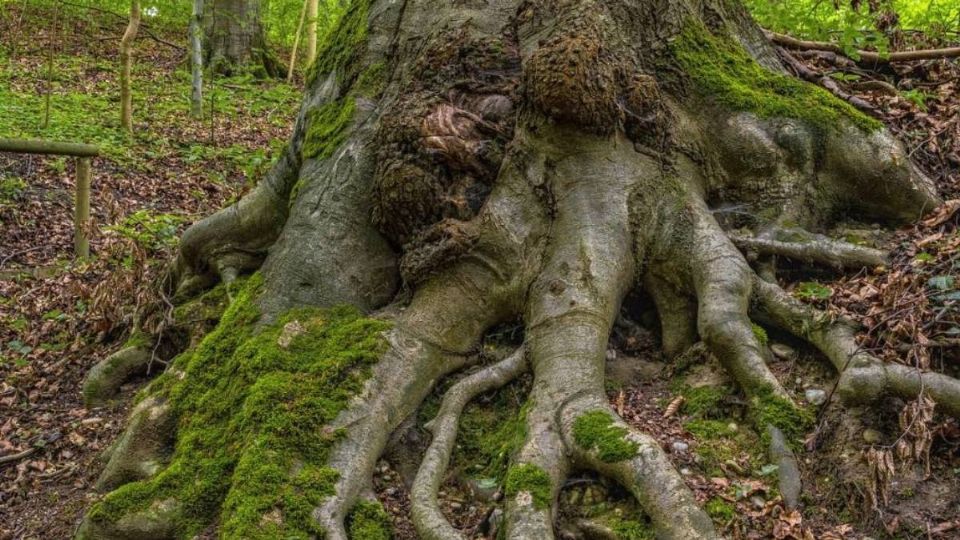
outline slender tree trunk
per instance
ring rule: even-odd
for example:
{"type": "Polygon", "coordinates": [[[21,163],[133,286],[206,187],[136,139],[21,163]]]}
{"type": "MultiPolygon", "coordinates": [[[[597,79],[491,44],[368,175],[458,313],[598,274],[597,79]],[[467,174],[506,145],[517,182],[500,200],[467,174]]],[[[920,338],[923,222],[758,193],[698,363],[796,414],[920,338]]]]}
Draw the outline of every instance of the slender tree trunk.
{"type": "Polygon", "coordinates": [[[308,8],[309,0],[305,0],[301,10],[290,58],[288,69],[287,78],[288,81],[292,81],[295,69],[297,56],[304,24],[308,8]]]}
{"type": "Polygon", "coordinates": [[[312,65],[316,58],[317,50],[318,28],[318,0],[307,0],[307,32],[306,55],[306,64],[308,67],[312,65]]]}
{"type": "Polygon", "coordinates": [[[208,69],[220,74],[229,75],[245,71],[261,76],[277,77],[280,73],[276,59],[271,56],[267,47],[262,21],[261,0],[212,0],[207,2],[204,25],[205,31],[205,64],[208,69]]]}
{"type": "MultiPolygon", "coordinates": [[[[290,142],[272,170],[240,201],[189,228],[168,284],[180,299],[222,280],[233,298],[218,328],[199,347],[180,356],[140,401],[100,480],[103,489],[136,482],[104,497],[87,516],[79,537],[105,539],[192,537],[216,521],[223,537],[387,538],[389,524],[368,496],[377,464],[395,432],[438,386],[450,389],[435,420],[422,427],[436,436],[417,475],[411,513],[421,537],[448,540],[464,538],[437,508],[436,492],[453,450],[457,420],[469,399],[528,370],[533,380],[526,405],[513,412],[523,429],[499,478],[507,539],[555,539],[562,491],[571,472],[586,469],[620,484],[660,539],[713,539],[721,537],[658,442],[619,417],[605,395],[605,358],[611,333],[629,291],[645,291],[658,311],[664,347],[677,354],[700,341],[741,389],[754,428],[770,440],[770,457],[787,471],[812,419],[766,364],[769,352],[754,321],[791,333],[822,351],[839,372],[838,396],[855,403],[892,395],[913,400],[923,390],[950,414],[960,415],[960,382],[947,376],[888,366],[859,348],[851,327],[795,300],[767,276],[773,254],[853,266],[884,257],[808,232],[832,230],[838,216],[909,221],[940,203],[930,184],[910,163],[903,147],[877,122],[821,90],[788,77],[768,41],[737,0],[491,0],[484,2],[355,0],[315,62],[290,142]],[[479,371],[465,370],[489,359],[480,352],[497,326],[517,321],[523,325],[523,343],[479,371]],[[391,324],[388,330],[367,321],[343,329],[344,303],[391,324]],[[445,377],[462,377],[462,383],[437,385],[445,377]],[[727,208],[750,208],[728,219],[727,208]]],[[[792,478],[780,482],[794,499],[792,478]]]]}
{"type": "Polygon", "coordinates": [[[120,118],[121,127],[131,134],[133,130],[132,117],[132,107],[131,74],[133,58],[132,47],[138,31],[141,17],[140,0],[132,0],[131,2],[129,22],[120,43],[121,74],[120,79],[120,99],[121,103],[120,118]]]}
{"type": "Polygon", "coordinates": [[[202,29],[203,0],[193,0],[193,4],[189,30],[190,36],[189,36],[191,56],[191,70],[192,74],[191,89],[191,116],[195,118],[202,118],[202,96],[203,74],[202,29]]]}

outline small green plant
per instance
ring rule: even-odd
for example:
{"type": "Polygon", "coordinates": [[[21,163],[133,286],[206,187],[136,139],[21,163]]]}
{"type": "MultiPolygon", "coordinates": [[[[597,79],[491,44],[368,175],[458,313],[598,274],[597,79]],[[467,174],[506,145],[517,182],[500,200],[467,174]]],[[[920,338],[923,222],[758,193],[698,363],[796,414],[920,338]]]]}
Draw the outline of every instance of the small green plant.
{"type": "Polygon", "coordinates": [[[27,186],[26,182],[22,179],[18,177],[2,177],[0,180],[0,205],[7,203],[12,203],[20,199],[27,186]]]}
{"type": "Polygon", "coordinates": [[[831,297],[833,293],[832,289],[817,282],[801,282],[794,291],[794,295],[800,299],[809,300],[825,300],[831,297]]]}
{"type": "Polygon", "coordinates": [[[936,259],[936,257],[930,253],[926,252],[920,252],[915,257],[914,261],[919,264],[926,264],[934,262],[936,259]]]}
{"type": "Polygon", "coordinates": [[[148,210],[139,210],[125,217],[119,224],[109,227],[108,229],[133,240],[147,250],[157,251],[174,246],[178,240],[179,226],[185,222],[185,217],[169,214],[155,214],[148,210]]]}
{"type": "Polygon", "coordinates": [[[901,96],[908,100],[918,107],[922,111],[927,112],[927,107],[926,102],[931,96],[930,94],[918,89],[913,89],[909,90],[901,91],[901,96]]]}

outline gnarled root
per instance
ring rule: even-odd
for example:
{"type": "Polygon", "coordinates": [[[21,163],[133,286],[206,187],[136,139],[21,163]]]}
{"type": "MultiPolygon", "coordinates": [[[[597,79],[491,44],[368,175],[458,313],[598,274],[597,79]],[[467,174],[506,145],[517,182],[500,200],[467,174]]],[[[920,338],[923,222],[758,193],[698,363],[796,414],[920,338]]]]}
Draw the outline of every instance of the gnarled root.
{"type": "Polygon", "coordinates": [[[840,375],[839,394],[844,400],[853,403],[871,402],[889,393],[907,399],[914,399],[922,392],[934,399],[943,410],[954,417],[960,417],[960,381],[948,376],[894,363],[885,363],[864,351],[857,345],[853,328],[847,321],[834,321],[826,314],[808,306],[793,298],[777,285],[758,280],[755,284],[755,298],[754,307],[756,314],[788,332],[814,345],[829,359],[840,375]]]}
{"type": "Polygon", "coordinates": [[[136,345],[123,348],[111,354],[88,371],[83,384],[83,395],[85,406],[90,407],[102,405],[117,393],[122,385],[136,375],[145,372],[152,361],[154,356],[154,352],[143,346],[136,345]]]}
{"type": "Polygon", "coordinates": [[[829,238],[823,235],[810,233],[799,229],[778,229],[756,237],[750,237],[738,235],[731,235],[732,242],[740,249],[754,252],[760,255],[775,255],[803,262],[820,264],[840,269],[847,268],[874,267],[887,264],[886,254],[879,250],[829,238]]]}
{"type": "Polygon", "coordinates": [[[468,376],[458,382],[445,393],[438,415],[425,426],[433,433],[433,439],[424,456],[412,488],[412,519],[421,537],[427,540],[460,540],[464,536],[453,527],[443,515],[437,502],[437,495],[455,443],[459,418],[466,404],[478,395],[503,386],[528,369],[524,349],[520,348],[507,358],[468,376]]]}

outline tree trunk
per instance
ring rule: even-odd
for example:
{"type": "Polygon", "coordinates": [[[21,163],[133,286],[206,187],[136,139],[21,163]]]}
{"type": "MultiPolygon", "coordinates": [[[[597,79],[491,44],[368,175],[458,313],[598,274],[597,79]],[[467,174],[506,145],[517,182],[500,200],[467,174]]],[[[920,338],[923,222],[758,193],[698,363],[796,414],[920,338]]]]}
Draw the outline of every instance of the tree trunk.
{"type": "Polygon", "coordinates": [[[306,14],[307,20],[306,62],[308,67],[315,61],[317,52],[318,36],[318,4],[319,0],[307,0],[307,10],[306,14]]]}
{"type": "MultiPolygon", "coordinates": [[[[821,349],[841,373],[839,393],[854,402],[889,393],[913,398],[922,386],[950,414],[960,414],[960,383],[945,376],[887,367],[857,347],[851,328],[795,301],[774,283],[760,279],[752,260],[771,273],[770,252],[854,265],[880,257],[798,230],[828,231],[838,215],[893,221],[915,218],[939,203],[933,189],[880,124],[820,89],[787,77],[774,51],[738,1],[727,0],[495,0],[488,2],[355,0],[315,63],[290,144],[275,166],[247,197],[188,229],[171,280],[180,299],[222,280],[233,298],[218,328],[150,386],[100,480],[103,489],[134,482],[105,496],[90,512],[79,535],[86,538],[189,537],[218,519],[221,535],[231,538],[323,535],[338,540],[383,527],[382,513],[368,500],[373,470],[391,435],[442,379],[486,359],[476,352],[485,334],[496,325],[521,319],[525,335],[520,351],[454,384],[430,428],[436,436],[416,481],[412,514],[423,538],[461,538],[436,508],[435,491],[451,450],[451,427],[469,399],[529,369],[534,381],[521,417],[526,427],[503,479],[506,537],[553,539],[558,496],[571,470],[592,470],[624,485],[662,538],[719,538],[713,525],[656,441],[626,424],[607,403],[603,358],[624,295],[643,289],[659,312],[664,349],[679,354],[699,339],[741,386],[759,431],[795,444],[808,417],[763,362],[767,347],[754,330],[753,320],[790,332],[821,349]],[[733,230],[753,255],[746,257],[727,233],[733,230]],[[371,317],[344,316],[344,303],[371,317]]],[[[779,460],[785,445],[771,444],[779,460]]]]}
{"type": "Polygon", "coordinates": [[[213,0],[208,2],[204,19],[205,39],[205,63],[215,73],[226,75],[249,72],[261,77],[278,77],[281,72],[278,64],[267,48],[262,21],[261,0],[213,0]]]}
{"type": "Polygon", "coordinates": [[[193,0],[191,17],[189,25],[189,36],[192,79],[191,84],[191,116],[198,119],[202,117],[203,60],[202,37],[202,28],[203,0],[193,0]]]}
{"type": "Polygon", "coordinates": [[[121,70],[120,80],[121,120],[121,127],[131,134],[133,130],[132,121],[132,103],[131,80],[132,58],[132,46],[138,32],[141,16],[140,4],[139,0],[131,0],[129,23],[121,39],[120,48],[121,70]]]}

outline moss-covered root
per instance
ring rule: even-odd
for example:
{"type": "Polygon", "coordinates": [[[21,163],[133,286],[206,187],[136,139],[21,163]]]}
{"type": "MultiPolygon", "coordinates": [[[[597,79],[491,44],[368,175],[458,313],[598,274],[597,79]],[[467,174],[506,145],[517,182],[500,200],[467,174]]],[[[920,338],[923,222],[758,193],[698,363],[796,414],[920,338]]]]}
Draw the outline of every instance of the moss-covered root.
{"type": "Polygon", "coordinates": [[[164,461],[168,456],[174,431],[175,417],[169,403],[164,398],[150,397],[137,404],[133,411],[127,428],[121,437],[108,451],[108,459],[107,464],[96,483],[96,488],[100,491],[110,490],[127,483],[153,477],[164,465],[164,461]]]}
{"type": "Polygon", "coordinates": [[[775,255],[803,262],[820,264],[840,269],[849,268],[854,269],[879,266],[887,264],[886,254],[880,250],[831,239],[825,236],[795,229],[769,231],[761,237],[751,237],[732,235],[731,239],[738,248],[761,255],[775,255]]]}
{"type": "Polygon", "coordinates": [[[153,357],[151,349],[144,344],[131,342],[121,349],[113,353],[90,369],[84,381],[82,391],[85,406],[90,407],[100,406],[116,395],[122,385],[133,377],[146,371],[153,357]]]}
{"type": "Polygon", "coordinates": [[[696,539],[720,539],[708,515],[699,507],[693,495],[656,440],[631,428],[611,410],[603,396],[582,396],[568,403],[561,411],[562,430],[566,446],[571,449],[577,462],[617,481],[632,493],[654,524],[659,538],[696,539]]]}
{"type": "Polygon", "coordinates": [[[412,519],[421,537],[426,540],[459,540],[465,537],[452,526],[444,516],[437,501],[437,493],[446,471],[455,442],[460,415],[468,402],[480,394],[503,386],[524,372],[527,367],[524,349],[520,348],[507,358],[468,376],[458,382],[444,395],[439,412],[426,426],[433,434],[433,441],[426,451],[412,487],[412,519]]]}
{"type": "Polygon", "coordinates": [[[907,399],[916,398],[921,392],[934,399],[942,410],[954,417],[960,418],[960,380],[937,373],[918,370],[901,364],[885,363],[860,349],[855,340],[855,332],[850,324],[842,320],[832,320],[827,314],[798,301],[777,285],[757,279],[754,288],[754,299],[753,306],[756,316],[808,342],[819,349],[831,362],[840,374],[839,396],[845,401],[851,403],[871,402],[885,395],[891,394],[907,399]]]}

